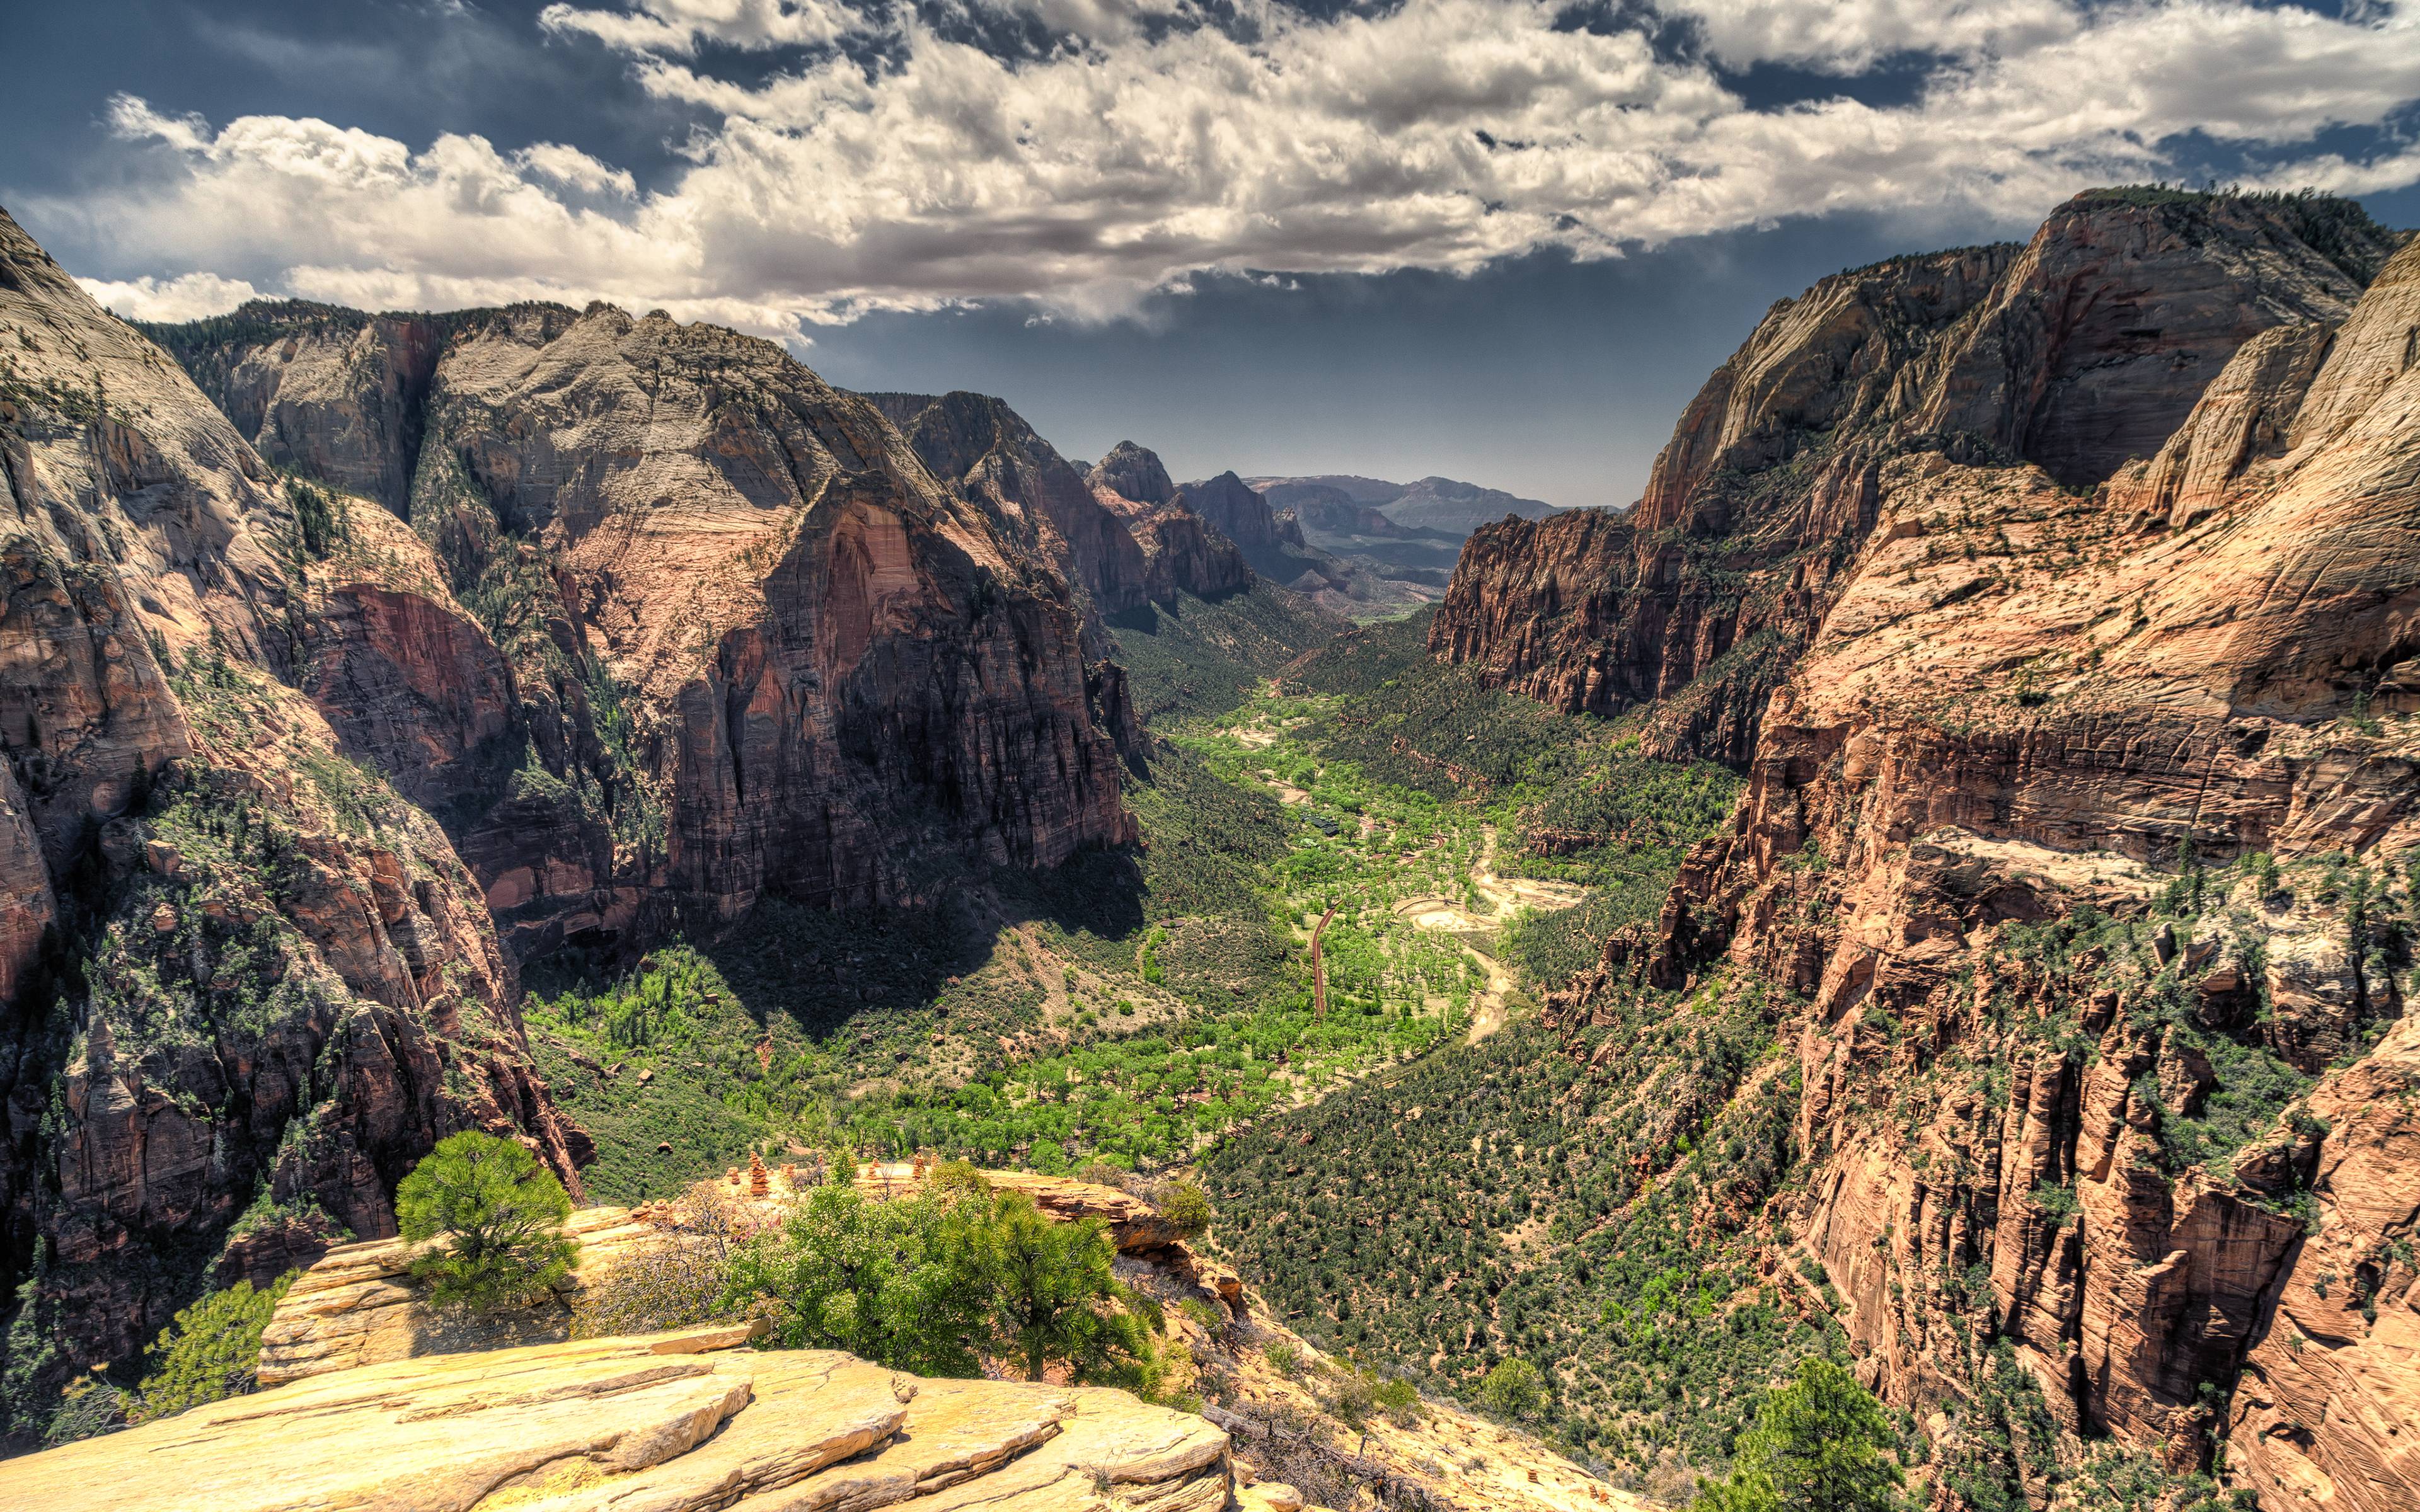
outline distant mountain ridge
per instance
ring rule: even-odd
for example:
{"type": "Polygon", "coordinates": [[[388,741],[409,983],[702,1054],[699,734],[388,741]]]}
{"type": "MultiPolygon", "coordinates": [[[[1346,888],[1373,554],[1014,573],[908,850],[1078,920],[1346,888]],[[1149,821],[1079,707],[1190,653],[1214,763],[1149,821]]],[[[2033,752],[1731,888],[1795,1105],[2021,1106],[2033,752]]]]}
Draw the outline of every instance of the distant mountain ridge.
{"type": "Polygon", "coordinates": [[[1279,509],[1349,503],[1375,510],[1395,525],[1413,531],[1429,530],[1465,538],[1481,526],[1511,516],[1535,520],[1568,512],[1546,502],[1434,474],[1406,484],[1347,474],[1254,477],[1245,480],[1279,509]]]}

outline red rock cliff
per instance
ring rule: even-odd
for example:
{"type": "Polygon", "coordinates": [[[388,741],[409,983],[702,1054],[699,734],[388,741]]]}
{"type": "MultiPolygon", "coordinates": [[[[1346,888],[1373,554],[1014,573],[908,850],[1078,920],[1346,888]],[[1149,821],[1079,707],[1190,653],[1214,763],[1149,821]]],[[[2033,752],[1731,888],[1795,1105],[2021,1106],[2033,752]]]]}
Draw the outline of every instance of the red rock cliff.
{"type": "MultiPolygon", "coordinates": [[[[1797,1080],[1799,1175],[1782,1198],[1776,1270],[1848,1332],[1866,1381],[1927,1425],[1943,1467],[1990,1461],[2038,1507],[2071,1499],[2087,1464],[2129,1453],[2171,1474],[2208,1470],[2275,1508],[2390,1508],[2420,1504],[2420,1458],[2406,1447],[2420,1277],[2400,1237],[2420,1220],[2420,1186],[2407,1177],[2415,1043],[2405,1011],[2419,910],[2410,876],[2419,837],[2420,380],[2402,361],[2420,316],[2420,246],[2396,253],[2358,297],[2275,240],[2229,240],[2262,206],[2197,208],[2223,237],[2210,258],[2164,239],[2169,210],[2083,202],[2018,255],[1970,255],[1993,285],[1900,367],[1865,370],[1857,392],[1902,394],[1911,431],[1858,461],[1854,489],[1803,481],[1741,513],[1704,484],[1760,432],[1734,405],[1758,343],[1692,409],[1635,521],[1606,517],[1484,532],[1465,560],[1464,611],[1437,642],[1557,702],[1617,708],[1586,683],[1655,670],[1621,700],[1664,696],[1666,738],[1689,739],[1711,675],[1693,635],[1715,600],[1640,566],[1693,511],[1810,547],[1750,567],[1784,633],[1732,823],[1690,856],[1656,929],[1612,943],[1605,964],[1551,1007],[1575,1041],[1609,993],[1777,990],[1776,1027],[1797,1080]],[[2055,267],[2085,270],[2186,344],[2169,363],[2135,363],[2118,347],[2144,326],[2012,314],[2093,305],[2055,267]],[[1528,650],[1490,630],[1492,577],[1556,610],[1528,650]],[[2045,359],[2020,383],[2007,357],[2048,329],[2102,343],[2104,363],[2045,359]],[[1632,596],[1597,604],[1575,590],[1608,561],[1632,596]],[[2074,412],[2110,367],[2135,380],[2074,412]]],[[[1925,264],[1936,288],[1970,254],[1925,264]]],[[[1935,1502],[1963,1504],[1945,1471],[1935,1502]]]]}

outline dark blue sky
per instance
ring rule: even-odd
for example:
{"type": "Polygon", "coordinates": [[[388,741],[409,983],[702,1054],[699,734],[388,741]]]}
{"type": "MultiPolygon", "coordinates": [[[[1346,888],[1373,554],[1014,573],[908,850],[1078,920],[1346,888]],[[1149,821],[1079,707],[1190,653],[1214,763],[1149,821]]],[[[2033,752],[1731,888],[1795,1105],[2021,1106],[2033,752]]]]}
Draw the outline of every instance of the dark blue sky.
{"type": "Polygon", "coordinates": [[[248,290],[415,306],[597,294],[788,337],[811,366],[848,387],[998,392],[1071,455],[1092,456],[1125,436],[1160,449],[1175,473],[1336,471],[1461,477],[1571,505],[1627,502],[1685,399],[1772,303],[1825,273],[1908,249],[2022,236],[2064,193],[2102,177],[2302,177],[2354,190],[2389,224],[2420,223],[2403,158],[2420,86],[2420,44],[2398,20],[2208,0],[2136,8],[1947,1],[1918,34],[1878,0],[1819,8],[1688,0],[1547,9],[1513,0],[1419,0],[1359,8],[1151,0],[747,1],[703,22],[691,0],[597,0],[586,11],[520,3],[91,0],[10,7],[0,54],[0,203],[122,311],[162,316],[227,307],[248,290]],[[2119,50],[2090,28],[2124,23],[2146,61],[2102,89],[2075,63],[2119,50]]]}

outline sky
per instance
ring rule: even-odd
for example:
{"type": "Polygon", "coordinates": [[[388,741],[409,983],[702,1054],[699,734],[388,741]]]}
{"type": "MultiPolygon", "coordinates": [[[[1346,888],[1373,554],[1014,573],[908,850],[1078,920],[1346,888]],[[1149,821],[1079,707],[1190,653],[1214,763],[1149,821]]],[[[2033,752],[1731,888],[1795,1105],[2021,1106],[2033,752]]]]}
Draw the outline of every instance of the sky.
{"type": "Polygon", "coordinates": [[[1070,456],[1091,458],[1125,437],[1157,449],[1178,477],[1345,471],[1403,479],[1438,472],[1566,505],[1628,503],[1685,401],[1771,305],[1826,273],[1904,251],[2024,237],[2063,197],[2096,183],[2220,183],[2350,193],[2389,225],[2420,226],[2420,13],[2381,0],[0,0],[0,203],[120,315],[183,320],[287,294],[375,309],[444,309],[532,298],[654,308],[768,336],[844,387],[999,393],[1070,456]]]}

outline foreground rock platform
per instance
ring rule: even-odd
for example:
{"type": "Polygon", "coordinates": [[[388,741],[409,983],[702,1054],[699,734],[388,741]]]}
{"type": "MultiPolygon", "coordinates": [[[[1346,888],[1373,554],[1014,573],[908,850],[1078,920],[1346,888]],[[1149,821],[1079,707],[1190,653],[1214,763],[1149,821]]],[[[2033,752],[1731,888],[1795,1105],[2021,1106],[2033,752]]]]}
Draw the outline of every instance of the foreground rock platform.
{"type": "Polygon", "coordinates": [[[336,1371],[0,1465],[0,1505],[62,1512],[818,1512],[914,1504],[932,1512],[979,1506],[997,1512],[1087,1508],[1202,1512],[1229,1505],[1232,1477],[1227,1434],[1202,1418],[1146,1404],[1122,1390],[917,1379],[834,1351],[731,1349],[745,1334],[724,1328],[425,1357],[336,1371]]]}

